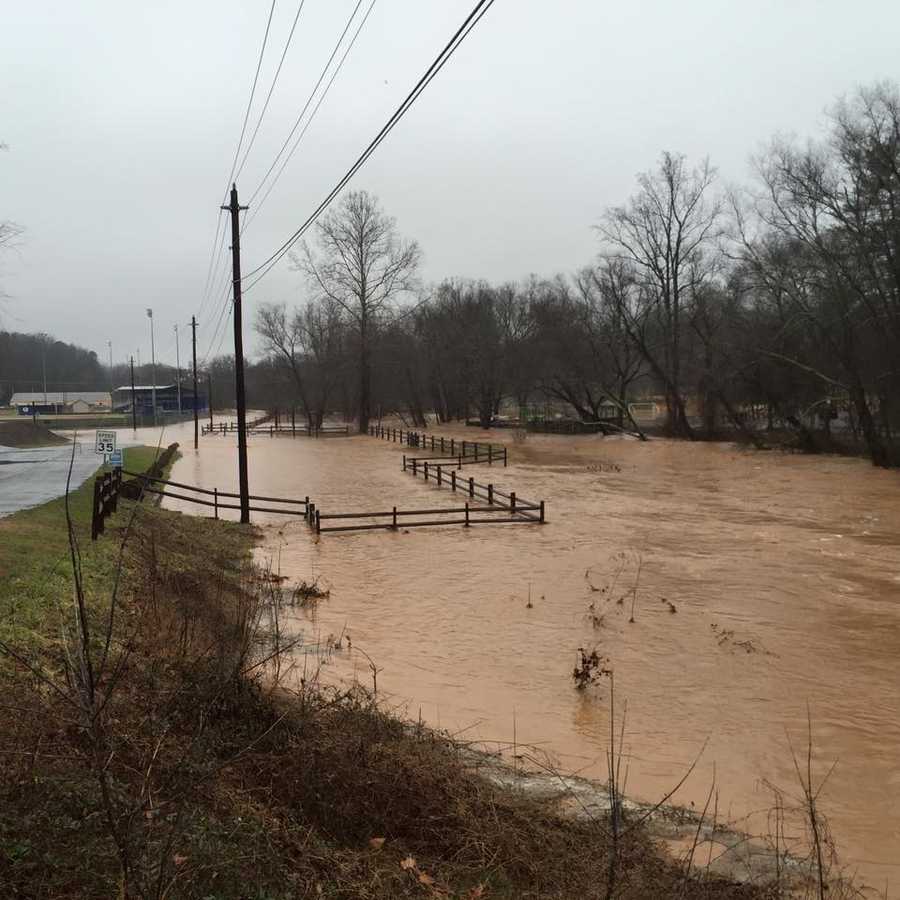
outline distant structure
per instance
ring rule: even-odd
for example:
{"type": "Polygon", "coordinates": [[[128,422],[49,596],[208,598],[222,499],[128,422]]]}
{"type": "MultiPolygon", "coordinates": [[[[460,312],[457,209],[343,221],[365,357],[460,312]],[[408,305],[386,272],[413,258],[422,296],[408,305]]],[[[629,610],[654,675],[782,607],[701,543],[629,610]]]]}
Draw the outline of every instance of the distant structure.
{"type": "Polygon", "coordinates": [[[15,392],[10,399],[10,406],[15,407],[19,415],[32,416],[37,414],[48,415],[58,415],[111,412],[112,402],[110,392],[81,391],[47,392],[39,391],[37,392],[15,392]]]}
{"type": "MultiPolygon", "coordinates": [[[[135,409],[138,414],[152,414],[153,396],[155,391],[157,411],[178,413],[179,409],[179,395],[178,386],[174,383],[163,385],[137,385],[133,388],[135,409]]],[[[113,392],[113,409],[117,412],[130,412],[132,408],[132,388],[130,384],[116,388],[113,392]]],[[[194,394],[191,388],[183,384],[180,391],[182,412],[192,412],[194,408],[194,394]]],[[[197,393],[197,411],[207,409],[207,397],[201,393],[197,393]]]]}

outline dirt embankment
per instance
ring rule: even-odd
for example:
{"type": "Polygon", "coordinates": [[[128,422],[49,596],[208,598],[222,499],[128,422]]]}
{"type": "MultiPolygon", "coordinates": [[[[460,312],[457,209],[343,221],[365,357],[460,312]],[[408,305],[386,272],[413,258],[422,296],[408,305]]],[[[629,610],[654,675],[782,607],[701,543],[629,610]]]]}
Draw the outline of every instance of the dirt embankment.
{"type": "Polygon", "coordinates": [[[19,448],[28,448],[63,445],[69,443],[67,439],[55,434],[45,426],[26,419],[21,420],[0,420],[0,446],[19,448]]]}

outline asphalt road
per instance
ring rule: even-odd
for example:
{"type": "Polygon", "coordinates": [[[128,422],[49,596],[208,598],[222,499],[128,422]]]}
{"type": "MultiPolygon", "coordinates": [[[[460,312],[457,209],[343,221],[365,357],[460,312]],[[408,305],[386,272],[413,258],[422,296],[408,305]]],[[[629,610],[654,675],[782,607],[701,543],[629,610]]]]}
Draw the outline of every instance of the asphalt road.
{"type": "MultiPolygon", "coordinates": [[[[17,511],[39,505],[64,494],[72,455],[72,446],[64,446],[29,449],[8,448],[0,446],[0,517],[5,517],[17,511]]],[[[71,489],[78,488],[102,463],[102,458],[94,454],[92,444],[78,444],[75,448],[74,462],[72,466],[71,489]]]]}

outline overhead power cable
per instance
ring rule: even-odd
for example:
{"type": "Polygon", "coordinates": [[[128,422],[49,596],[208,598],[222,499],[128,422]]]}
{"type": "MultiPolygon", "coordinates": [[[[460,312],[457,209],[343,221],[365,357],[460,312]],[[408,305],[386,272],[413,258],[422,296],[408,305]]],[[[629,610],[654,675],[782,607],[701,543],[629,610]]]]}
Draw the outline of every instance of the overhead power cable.
{"type": "Polygon", "coordinates": [[[239,178],[252,148],[267,110],[293,37],[301,13],[305,4],[305,0],[300,0],[289,34],[262,108],[240,164],[235,172],[234,179],[239,178]]]}
{"type": "MultiPolygon", "coordinates": [[[[232,181],[245,134],[253,102],[273,16],[276,0],[272,0],[268,16],[263,40],[259,54],[256,68],[238,142],[236,148],[229,175],[227,179],[222,204],[227,200],[228,188],[232,181]]],[[[204,306],[207,302],[210,288],[210,282],[216,254],[216,246],[220,243],[219,232],[222,221],[222,209],[218,213],[216,227],[212,244],[206,282],[201,300],[200,311],[201,315],[204,306]]]]}
{"type": "Polygon", "coordinates": [[[317,208],[283,244],[261,264],[246,274],[241,280],[253,279],[244,289],[245,293],[258,283],[291,248],[364,164],[447,62],[456,50],[491,7],[496,0],[480,0],[404,100],[375,137],[317,208]]]}
{"type": "Polygon", "coordinates": [[[340,59],[325,88],[292,147],[259,202],[253,209],[244,223],[242,231],[250,224],[257,215],[290,161],[315,118],[318,111],[335,81],[377,1],[372,0],[367,10],[340,59]]]}
{"type": "Polygon", "coordinates": [[[326,74],[363,1],[358,0],[348,19],[328,60],[323,68],[313,89],[297,117],[289,133],[269,168],[247,202],[251,204],[260,191],[292,139],[326,74]]]}

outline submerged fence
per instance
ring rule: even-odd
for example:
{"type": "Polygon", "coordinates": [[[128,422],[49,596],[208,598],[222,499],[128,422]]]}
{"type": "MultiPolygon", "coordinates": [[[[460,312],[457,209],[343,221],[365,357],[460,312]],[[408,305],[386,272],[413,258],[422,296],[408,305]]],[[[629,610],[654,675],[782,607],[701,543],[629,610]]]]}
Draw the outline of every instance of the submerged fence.
{"type": "Polygon", "coordinates": [[[369,429],[370,436],[439,454],[431,456],[403,456],[403,471],[441,488],[466,496],[465,505],[453,507],[403,510],[394,506],[389,510],[354,512],[326,513],[311,503],[307,516],[308,523],[318,533],[369,530],[391,530],[448,525],[505,524],[542,524],[546,522],[544,501],[525,500],[512,491],[507,492],[490,483],[484,484],[457,474],[464,465],[501,463],[505,467],[509,464],[507,447],[420,433],[415,431],[372,425],[369,429]]]}
{"type": "MultiPolygon", "coordinates": [[[[505,468],[508,463],[508,449],[503,445],[498,446],[488,443],[463,440],[408,430],[372,425],[369,429],[370,436],[396,443],[405,444],[409,447],[429,450],[440,455],[426,458],[433,459],[455,457],[460,468],[464,465],[502,463],[505,468]]],[[[421,461],[427,457],[416,457],[421,461]]]]}
{"type": "MultiPolygon", "coordinates": [[[[240,499],[240,495],[236,493],[220,491],[216,488],[208,489],[157,477],[126,472],[142,483],[143,492],[181,500],[213,508],[215,518],[218,518],[219,510],[226,509],[240,510],[240,504],[222,502],[223,499],[240,499]],[[174,492],[165,488],[174,487],[200,494],[213,499],[204,499],[174,492]],[[151,485],[163,485],[162,490],[151,485]]],[[[310,498],[297,499],[281,498],[257,495],[249,495],[250,501],[256,501],[294,505],[287,508],[278,508],[250,506],[251,511],[290,515],[306,516],[310,498]]]]}

